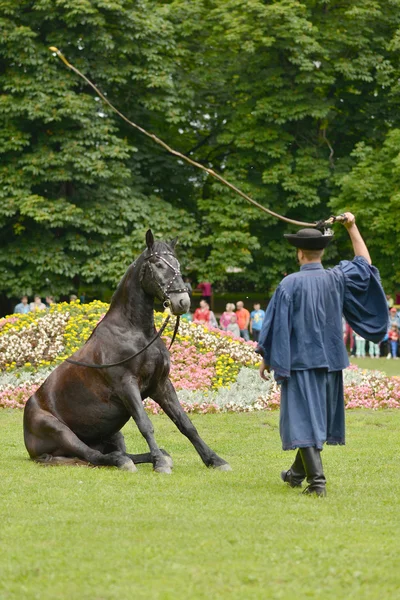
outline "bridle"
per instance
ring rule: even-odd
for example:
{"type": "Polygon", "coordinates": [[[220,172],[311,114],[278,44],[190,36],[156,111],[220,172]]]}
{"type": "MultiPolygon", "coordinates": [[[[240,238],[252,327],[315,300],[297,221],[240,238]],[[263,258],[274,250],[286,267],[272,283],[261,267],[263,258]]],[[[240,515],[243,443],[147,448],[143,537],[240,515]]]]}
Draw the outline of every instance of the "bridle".
{"type": "Polygon", "coordinates": [[[167,251],[163,252],[152,252],[144,258],[145,262],[141,270],[140,281],[142,281],[144,276],[144,272],[146,264],[149,266],[151,275],[156,285],[160,290],[162,294],[162,299],[164,303],[164,308],[169,308],[169,294],[187,292],[187,288],[170,289],[173,283],[178,276],[182,276],[180,270],[178,260],[178,268],[174,267],[165,257],[165,255],[170,256],[176,259],[175,255],[172,252],[167,251]],[[155,276],[151,262],[146,262],[155,257],[163,262],[173,271],[173,275],[163,288],[155,276]]]}
{"type": "MultiPolygon", "coordinates": [[[[144,260],[140,274],[140,281],[142,282],[146,265],[149,266],[151,275],[156,285],[160,290],[162,294],[163,305],[165,309],[169,308],[171,304],[169,294],[187,292],[187,288],[170,289],[173,283],[176,279],[181,274],[178,261],[178,268],[174,267],[163,255],[169,255],[176,259],[175,255],[171,252],[151,252],[144,260]],[[160,283],[155,276],[151,261],[149,262],[152,257],[156,257],[164,262],[173,271],[173,275],[164,287],[160,283]]],[[[117,362],[100,365],[93,363],[88,363],[74,360],[70,358],[66,358],[66,362],[79,366],[101,369],[122,365],[141,354],[146,350],[161,336],[167,325],[170,319],[170,315],[168,315],[158,332],[150,341],[147,345],[135,353],[122,360],[117,362]]],[[[180,320],[180,316],[177,316],[172,339],[169,348],[170,349],[174,341],[179,328],[180,320]]]]}

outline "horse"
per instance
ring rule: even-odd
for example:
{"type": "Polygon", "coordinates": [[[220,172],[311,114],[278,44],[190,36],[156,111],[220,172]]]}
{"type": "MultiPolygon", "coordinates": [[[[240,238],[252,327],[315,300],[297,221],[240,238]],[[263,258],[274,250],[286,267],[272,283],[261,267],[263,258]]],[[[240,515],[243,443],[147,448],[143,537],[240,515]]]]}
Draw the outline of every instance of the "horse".
{"type": "Polygon", "coordinates": [[[153,464],[153,471],[160,473],[171,473],[172,459],[166,451],[159,448],[155,439],[153,426],[143,406],[143,400],[150,397],[156,402],[194,446],[206,466],[224,471],[231,470],[230,465],[213,451],[202,439],[191,421],[180,405],[175,389],[169,377],[170,354],[154,325],[154,304],[156,298],[169,306],[173,315],[179,316],[189,310],[190,300],[175,253],[176,239],[169,243],[156,241],[149,229],[146,234],[146,248],[128,268],[112,298],[109,309],[84,345],[68,359],[59,365],[29,399],[24,410],[24,441],[30,458],[39,463],[51,465],[64,464],[84,464],[90,466],[113,466],[125,471],[136,472],[136,464],[148,462],[153,464]],[[142,454],[129,454],[121,430],[131,417],[148,444],[149,452],[142,454]]]}

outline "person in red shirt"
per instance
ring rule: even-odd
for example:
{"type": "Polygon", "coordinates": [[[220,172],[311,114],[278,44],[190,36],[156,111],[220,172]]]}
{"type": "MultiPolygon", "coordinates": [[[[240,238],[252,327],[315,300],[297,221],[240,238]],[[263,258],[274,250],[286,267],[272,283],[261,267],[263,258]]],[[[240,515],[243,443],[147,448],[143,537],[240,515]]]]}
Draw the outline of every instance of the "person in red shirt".
{"type": "Polygon", "coordinates": [[[237,310],[236,311],[237,323],[239,327],[240,331],[240,336],[246,341],[250,341],[249,330],[250,314],[248,310],[244,308],[244,303],[241,301],[237,301],[236,306],[237,310]]]}
{"type": "Polygon", "coordinates": [[[199,304],[200,304],[199,308],[196,309],[193,316],[193,320],[196,324],[197,323],[209,324],[210,320],[210,312],[208,303],[204,300],[201,300],[199,304]]]}

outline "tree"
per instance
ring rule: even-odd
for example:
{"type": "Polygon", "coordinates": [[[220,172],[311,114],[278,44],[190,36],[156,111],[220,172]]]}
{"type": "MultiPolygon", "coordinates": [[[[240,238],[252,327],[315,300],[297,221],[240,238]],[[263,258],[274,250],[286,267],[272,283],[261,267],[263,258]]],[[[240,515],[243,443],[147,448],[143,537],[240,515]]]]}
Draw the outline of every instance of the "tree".
{"type": "Polygon", "coordinates": [[[334,209],[338,211],[352,210],[356,215],[357,221],[367,242],[374,264],[379,265],[381,276],[384,284],[389,292],[399,288],[400,284],[400,266],[398,258],[398,249],[400,245],[400,129],[393,129],[388,134],[381,147],[371,147],[360,141],[351,157],[357,162],[350,173],[342,177],[340,183],[340,194],[332,200],[331,204],[334,209]]]}
{"type": "MultiPolygon", "coordinates": [[[[196,3],[196,9],[182,0],[174,0],[171,14],[188,53],[183,64],[184,74],[193,84],[195,94],[197,148],[194,155],[224,172],[226,176],[260,202],[280,213],[298,220],[311,222],[330,215],[329,200],[338,190],[342,176],[349,172],[354,162],[353,149],[360,141],[382,143],[388,129],[399,123],[399,55],[395,45],[400,21],[400,3],[396,0],[388,5],[380,0],[368,0],[360,5],[348,0],[339,2],[283,0],[269,3],[259,0],[218,0],[196,3]]],[[[211,242],[219,228],[235,233],[240,219],[243,235],[240,245],[247,236],[249,253],[244,252],[239,266],[254,261],[244,274],[248,283],[266,289],[295,267],[292,250],[282,244],[282,234],[288,227],[250,208],[218,185],[206,185],[199,207],[211,233],[203,239],[209,247],[205,259],[205,268],[215,268],[215,250],[211,242]]],[[[219,258],[220,267],[231,251],[227,243],[219,258]]],[[[329,255],[336,260],[337,250],[333,247],[329,255]]]]}
{"type": "Polygon", "coordinates": [[[104,282],[114,286],[133,258],[144,247],[144,233],[148,226],[154,227],[156,235],[165,238],[180,235],[189,247],[197,238],[195,221],[183,205],[165,201],[155,190],[149,191],[140,172],[140,154],[131,139],[127,138],[114,114],[102,105],[89,88],[48,51],[48,46],[54,45],[61,48],[75,64],[116,97],[127,96],[131,107],[139,106],[142,112],[153,110],[155,106],[172,118],[175,110],[172,78],[174,45],[171,27],[160,10],[150,2],[135,3],[127,0],[94,1],[60,0],[55,7],[51,0],[21,1],[5,0],[0,7],[2,35],[0,46],[1,93],[0,100],[1,146],[0,185],[0,229],[1,233],[0,268],[0,289],[10,294],[40,292],[65,293],[87,282],[104,282]]]}

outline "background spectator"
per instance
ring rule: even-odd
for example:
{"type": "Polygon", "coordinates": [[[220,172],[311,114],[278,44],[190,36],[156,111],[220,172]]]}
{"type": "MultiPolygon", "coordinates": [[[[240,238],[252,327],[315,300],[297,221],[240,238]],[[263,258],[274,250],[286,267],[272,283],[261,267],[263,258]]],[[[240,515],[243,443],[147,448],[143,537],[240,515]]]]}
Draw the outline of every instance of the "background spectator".
{"type": "Polygon", "coordinates": [[[77,301],[77,295],[73,294],[71,294],[69,298],[69,302],[71,303],[77,301]]]}
{"type": "Polygon", "coordinates": [[[193,320],[193,316],[191,312],[189,310],[187,313],[183,313],[181,316],[181,320],[185,321],[186,322],[192,322],[193,320]]]}
{"type": "Polygon", "coordinates": [[[386,296],[388,307],[390,310],[393,307],[394,303],[394,301],[391,295],[390,294],[386,294],[386,296]]]}
{"type": "Polygon", "coordinates": [[[355,348],[354,349],[355,343],[355,338],[354,333],[352,329],[343,316],[343,337],[345,345],[349,344],[349,350],[351,354],[354,354],[355,348]]]}
{"type": "Polygon", "coordinates": [[[250,339],[248,327],[249,327],[250,318],[250,314],[248,310],[244,307],[244,303],[241,301],[237,301],[236,306],[237,310],[236,311],[237,322],[240,330],[240,335],[244,340],[249,341],[250,339]]]}
{"type": "Polygon", "coordinates": [[[389,329],[390,329],[392,325],[396,325],[399,329],[400,325],[400,320],[397,311],[398,310],[394,307],[393,306],[390,310],[389,317],[389,329]]]}
{"type": "Polygon", "coordinates": [[[356,349],[356,355],[358,358],[363,357],[365,357],[365,349],[366,341],[363,337],[358,334],[355,335],[356,349]]]}
{"type": "Polygon", "coordinates": [[[208,303],[205,300],[201,300],[199,304],[199,308],[196,309],[193,316],[193,320],[195,323],[199,323],[208,324],[210,320],[210,312],[208,303]]]}
{"type": "Polygon", "coordinates": [[[34,297],[34,301],[30,303],[30,310],[34,312],[37,311],[46,309],[46,305],[42,302],[41,298],[39,295],[35,295],[34,297]]]}
{"type": "Polygon", "coordinates": [[[30,312],[30,306],[28,302],[28,296],[25,295],[21,297],[21,302],[16,305],[14,309],[14,313],[18,313],[23,314],[30,312]]]}
{"type": "Polygon", "coordinates": [[[212,295],[212,288],[211,283],[207,282],[200,282],[197,287],[201,291],[202,295],[202,299],[205,300],[211,307],[212,295]]]}
{"type": "Polygon", "coordinates": [[[54,299],[52,296],[46,296],[46,304],[47,308],[50,308],[51,305],[55,304],[54,299]]]}
{"type": "Polygon", "coordinates": [[[254,303],[253,307],[254,309],[250,315],[250,332],[252,335],[252,339],[256,342],[258,342],[259,336],[264,318],[265,314],[265,311],[261,309],[260,303],[254,303]]]}
{"type": "MultiPolygon", "coordinates": [[[[232,315],[235,315],[235,305],[232,303],[228,303],[227,302],[225,311],[222,314],[220,318],[220,325],[221,329],[226,330],[227,330],[228,325],[231,323],[231,319],[232,315]]],[[[236,317],[235,319],[235,324],[236,322],[236,317]]]]}
{"type": "Polygon", "coordinates": [[[237,319],[236,314],[232,314],[230,318],[230,322],[228,325],[226,330],[232,333],[235,337],[240,337],[240,331],[239,327],[237,323],[237,319]]]}
{"type": "Polygon", "coordinates": [[[380,344],[378,343],[369,342],[369,354],[371,358],[379,358],[380,356],[380,344]]]}
{"type": "Polygon", "coordinates": [[[399,336],[399,332],[398,328],[396,324],[392,324],[388,334],[389,338],[390,346],[390,351],[387,356],[388,359],[393,358],[393,359],[397,359],[398,344],[399,336]]]}
{"type": "Polygon", "coordinates": [[[214,313],[210,308],[209,304],[206,302],[205,301],[206,306],[209,310],[209,324],[211,327],[218,328],[218,323],[214,313]]]}
{"type": "Polygon", "coordinates": [[[192,295],[192,290],[191,279],[187,277],[185,277],[184,280],[185,285],[190,296],[192,295]]]}

